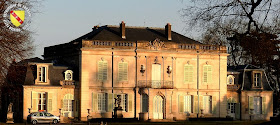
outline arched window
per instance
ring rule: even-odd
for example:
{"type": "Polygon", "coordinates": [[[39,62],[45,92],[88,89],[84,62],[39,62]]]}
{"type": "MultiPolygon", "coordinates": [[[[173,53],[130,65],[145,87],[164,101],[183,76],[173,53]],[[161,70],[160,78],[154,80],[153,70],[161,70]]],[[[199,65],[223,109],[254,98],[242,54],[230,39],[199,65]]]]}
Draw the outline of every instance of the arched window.
{"type": "Polygon", "coordinates": [[[227,84],[230,85],[234,85],[234,76],[233,75],[229,75],[227,78],[227,84]]]}

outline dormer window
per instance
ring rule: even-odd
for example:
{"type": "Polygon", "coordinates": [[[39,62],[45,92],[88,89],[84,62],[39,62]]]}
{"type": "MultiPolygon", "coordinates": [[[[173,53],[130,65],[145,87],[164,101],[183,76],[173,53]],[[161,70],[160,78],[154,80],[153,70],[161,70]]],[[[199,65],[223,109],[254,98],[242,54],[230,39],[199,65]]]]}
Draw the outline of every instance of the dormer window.
{"type": "Polygon", "coordinates": [[[46,67],[39,67],[38,76],[39,74],[39,82],[47,82],[46,79],[46,67]]]}
{"type": "Polygon", "coordinates": [[[229,75],[227,78],[227,84],[230,85],[234,85],[234,76],[233,75],[229,75]]]}
{"type": "Polygon", "coordinates": [[[261,87],[261,80],[262,82],[261,76],[262,76],[261,72],[253,72],[253,86],[256,87],[261,87]]]}
{"type": "Polygon", "coordinates": [[[71,70],[67,70],[63,73],[65,73],[65,80],[73,80],[73,71],[71,70]]]}

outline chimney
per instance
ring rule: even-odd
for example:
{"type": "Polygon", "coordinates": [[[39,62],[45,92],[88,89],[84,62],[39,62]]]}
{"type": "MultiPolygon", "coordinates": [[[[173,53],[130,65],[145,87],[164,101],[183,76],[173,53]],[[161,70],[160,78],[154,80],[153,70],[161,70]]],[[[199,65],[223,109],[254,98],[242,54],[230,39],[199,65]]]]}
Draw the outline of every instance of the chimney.
{"type": "Polygon", "coordinates": [[[125,32],[125,24],[123,20],[120,24],[120,31],[122,39],[126,39],[125,32]]]}
{"type": "Polygon", "coordinates": [[[171,25],[172,24],[168,23],[167,24],[165,27],[165,34],[168,40],[172,40],[171,35],[171,25]]]}

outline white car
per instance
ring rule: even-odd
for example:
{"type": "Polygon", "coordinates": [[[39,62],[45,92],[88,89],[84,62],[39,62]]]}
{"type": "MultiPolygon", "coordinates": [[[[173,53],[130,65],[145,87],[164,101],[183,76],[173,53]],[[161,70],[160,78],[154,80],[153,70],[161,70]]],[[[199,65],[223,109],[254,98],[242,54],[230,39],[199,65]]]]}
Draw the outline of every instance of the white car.
{"type": "Polygon", "coordinates": [[[33,123],[31,124],[44,123],[52,123],[56,124],[60,122],[60,118],[57,116],[55,116],[49,113],[45,112],[32,112],[34,113],[30,113],[27,117],[27,121],[33,123]]]}

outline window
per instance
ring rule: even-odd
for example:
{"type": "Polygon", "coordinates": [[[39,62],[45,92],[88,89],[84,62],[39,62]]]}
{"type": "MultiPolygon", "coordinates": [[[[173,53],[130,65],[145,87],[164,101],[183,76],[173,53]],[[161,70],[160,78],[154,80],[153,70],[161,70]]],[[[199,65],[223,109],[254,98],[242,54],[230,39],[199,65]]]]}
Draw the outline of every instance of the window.
{"type": "Polygon", "coordinates": [[[121,105],[120,106],[122,107],[123,111],[128,111],[128,107],[127,103],[128,99],[128,95],[126,94],[120,94],[121,96],[121,105]]]}
{"type": "Polygon", "coordinates": [[[107,80],[107,61],[99,61],[98,64],[98,80],[105,81],[103,80],[107,80]]]}
{"type": "Polygon", "coordinates": [[[229,75],[227,78],[227,84],[230,85],[234,85],[234,76],[233,75],[229,75]]]}
{"type": "Polygon", "coordinates": [[[128,79],[128,63],[126,62],[119,62],[118,67],[118,77],[119,81],[127,81],[128,79]]]}
{"type": "Polygon", "coordinates": [[[40,83],[41,82],[46,82],[46,67],[40,67],[38,73],[40,83]]]}
{"type": "Polygon", "coordinates": [[[207,114],[211,113],[212,104],[211,97],[209,96],[203,96],[203,105],[204,113],[207,114]]]}
{"type": "Polygon", "coordinates": [[[251,96],[250,98],[249,96],[249,114],[253,113],[254,114],[266,114],[266,97],[262,97],[256,96],[255,97],[251,96]]]}
{"type": "Polygon", "coordinates": [[[146,94],[142,94],[142,112],[148,112],[148,108],[149,102],[148,104],[149,99],[148,101],[148,95],[146,94]]]}
{"type": "Polygon", "coordinates": [[[45,93],[38,93],[38,100],[37,98],[38,102],[38,108],[39,112],[41,110],[46,110],[47,109],[46,106],[46,98],[47,94],[45,93]]]}
{"type": "Polygon", "coordinates": [[[253,81],[254,87],[261,87],[261,73],[253,73],[253,81]]]}
{"type": "Polygon", "coordinates": [[[65,73],[65,80],[73,80],[73,71],[71,70],[67,70],[63,73],[65,73]]]}
{"type": "Polygon", "coordinates": [[[106,111],[106,94],[104,93],[99,93],[97,94],[98,104],[98,111],[106,111]]]}
{"type": "Polygon", "coordinates": [[[74,98],[72,94],[67,94],[64,96],[63,103],[63,111],[65,112],[69,112],[71,115],[73,111],[74,98]]]}
{"type": "Polygon", "coordinates": [[[185,83],[192,82],[193,82],[193,66],[191,65],[185,65],[184,68],[184,81],[185,83]]]}
{"type": "Polygon", "coordinates": [[[261,97],[254,97],[254,114],[261,114],[261,106],[262,108],[261,101],[261,97]]]}
{"type": "Polygon", "coordinates": [[[188,95],[189,96],[184,96],[184,112],[187,113],[192,113],[192,96],[188,95]]]}
{"type": "Polygon", "coordinates": [[[231,113],[235,113],[235,107],[236,103],[228,103],[228,109],[230,112],[231,113]]]}
{"type": "Polygon", "coordinates": [[[203,82],[206,83],[212,82],[212,66],[210,65],[204,65],[203,68],[203,82]]]}

